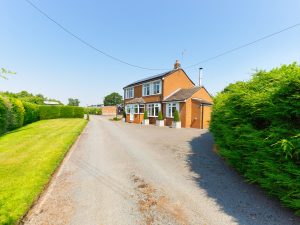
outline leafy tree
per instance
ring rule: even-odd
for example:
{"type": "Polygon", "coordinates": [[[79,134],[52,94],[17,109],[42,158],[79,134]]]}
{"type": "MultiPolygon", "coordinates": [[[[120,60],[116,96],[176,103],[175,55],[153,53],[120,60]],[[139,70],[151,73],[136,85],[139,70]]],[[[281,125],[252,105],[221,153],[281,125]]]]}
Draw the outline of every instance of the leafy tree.
{"type": "Polygon", "coordinates": [[[104,105],[107,106],[114,106],[118,104],[120,104],[124,101],[122,101],[122,96],[118,93],[114,92],[110,94],[106,96],[105,95],[104,101],[104,105]]]}
{"type": "Polygon", "coordinates": [[[11,71],[4,68],[1,68],[0,73],[0,77],[6,79],[7,79],[7,75],[12,74],[16,74],[16,72],[11,71]]]}
{"type": "Polygon", "coordinates": [[[68,105],[71,106],[79,106],[80,101],[78,100],[80,99],[76,99],[70,98],[68,100],[68,105]]]}

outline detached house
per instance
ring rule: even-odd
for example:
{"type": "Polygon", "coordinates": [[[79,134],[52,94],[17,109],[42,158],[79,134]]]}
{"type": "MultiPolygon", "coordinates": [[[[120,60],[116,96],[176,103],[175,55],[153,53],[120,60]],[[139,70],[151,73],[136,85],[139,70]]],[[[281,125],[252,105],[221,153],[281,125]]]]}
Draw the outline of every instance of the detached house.
{"type": "Polygon", "coordinates": [[[211,96],[203,86],[196,86],[181,67],[177,60],[173,70],[153,76],[140,80],[134,82],[124,87],[124,99],[126,115],[126,122],[142,123],[144,115],[144,111],[147,110],[150,124],[155,124],[159,111],[162,111],[165,125],[167,126],[171,126],[175,110],[178,110],[180,117],[182,127],[186,128],[190,127],[203,129],[209,127],[211,108],[213,100],[211,96]]]}

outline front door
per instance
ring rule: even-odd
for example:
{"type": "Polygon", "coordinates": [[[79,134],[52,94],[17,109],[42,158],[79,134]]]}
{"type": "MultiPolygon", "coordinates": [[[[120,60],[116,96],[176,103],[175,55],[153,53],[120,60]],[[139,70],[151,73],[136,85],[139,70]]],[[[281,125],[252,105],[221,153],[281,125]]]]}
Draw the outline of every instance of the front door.
{"type": "Polygon", "coordinates": [[[132,104],[130,107],[130,120],[131,122],[134,121],[134,107],[132,104]]]}

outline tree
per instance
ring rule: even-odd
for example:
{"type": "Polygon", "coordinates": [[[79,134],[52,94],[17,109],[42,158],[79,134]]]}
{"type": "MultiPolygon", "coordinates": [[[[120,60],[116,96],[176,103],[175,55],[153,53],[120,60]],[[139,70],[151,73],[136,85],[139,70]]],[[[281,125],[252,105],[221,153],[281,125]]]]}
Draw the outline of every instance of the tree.
{"type": "Polygon", "coordinates": [[[16,72],[11,71],[4,68],[1,68],[0,73],[0,77],[6,79],[7,79],[7,76],[5,75],[12,74],[16,74],[16,72]]]}
{"type": "Polygon", "coordinates": [[[104,105],[107,106],[114,106],[118,104],[120,104],[124,101],[122,101],[122,96],[118,93],[114,92],[110,94],[106,96],[105,95],[104,101],[104,105]]]}
{"type": "Polygon", "coordinates": [[[70,98],[68,100],[68,105],[71,106],[79,106],[80,101],[78,100],[80,99],[76,99],[70,98]]]}

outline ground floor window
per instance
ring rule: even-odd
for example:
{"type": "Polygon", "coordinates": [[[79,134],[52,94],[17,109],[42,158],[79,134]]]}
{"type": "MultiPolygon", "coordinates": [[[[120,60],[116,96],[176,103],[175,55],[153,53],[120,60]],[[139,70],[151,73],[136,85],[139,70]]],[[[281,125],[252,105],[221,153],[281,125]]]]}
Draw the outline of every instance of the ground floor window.
{"type": "Polygon", "coordinates": [[[143,114],[144,112],[145,105],[143,104],[128,104],[125,106],[125,110],[126,114],[143,114]]]}
{"type": "Polygon", "coordinates": [[[151,104],[147,104],[147,109],[149,118],[150,117],[157,117],[159,112],[160,110],[161,112],[161,104],[159,103],[149,103],[151,104]]]}
{"type": "Polygon", "coordinates": [[[179,113],[179,103],[177,102],[173,102],[169,103],[166,103],[166,117],[173,118],[174,116],[175,111],[177,110],[179,113]]]}

